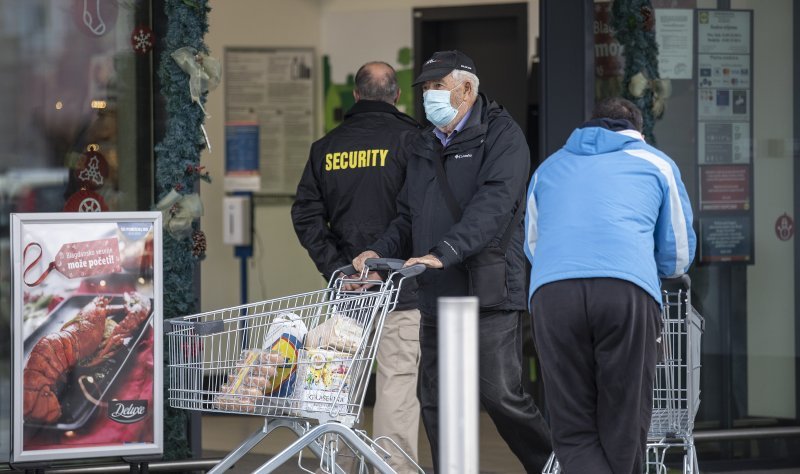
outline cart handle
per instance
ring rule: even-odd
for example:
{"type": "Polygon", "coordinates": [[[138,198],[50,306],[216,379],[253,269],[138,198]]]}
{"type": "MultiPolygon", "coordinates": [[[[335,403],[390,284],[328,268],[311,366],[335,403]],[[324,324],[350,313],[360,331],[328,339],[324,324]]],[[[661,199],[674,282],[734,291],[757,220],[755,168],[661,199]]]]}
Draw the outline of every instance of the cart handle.
{"type": "MultiPolygon", "coordinates": [[[[408,267],[404,267],[405,261],[400,259],[382,258],[371,258],[365,260],[365,265],[368,270],[375,271],[388,271],[400,274],[403,278],[414,277],[424,272],[426,268],[423,264],[416,264],[408,267]]],[[[352,275],[358,273],[353,265],[348,265],[337,270],[333,274],[341,273],[348,275],[352,275]]]]}
{"type": "Polygon", "coordinates": [[[405,260],[386,258],[372,258],[366,260],[365,264],[370,270],[383,271],[392,271],[398,273],[405,278],[416,276],[424,272],[426,267],[422,264],[417,264],[404,268],[405,260]]]}
{"type": "Polygon", "coordinates": [[[673,278],[662,278],[661,281],[662,288],[666,290],[669,289],[676,289],[678,288],[687,291],[691,290],[691,279],[688,274],[684,274],[680,276],[673,278]]]}
{"type": "Polygon", "coordinates": [[[194,335],[202,336],[206,336],[220,333],[224,331],[224,321],[220,320],[210,321],[188,321],[180,317],[176,318],[171,318],[163,321],[164,329],[167,334],[184,328],[192,328],[194,331],[194,335]]]}

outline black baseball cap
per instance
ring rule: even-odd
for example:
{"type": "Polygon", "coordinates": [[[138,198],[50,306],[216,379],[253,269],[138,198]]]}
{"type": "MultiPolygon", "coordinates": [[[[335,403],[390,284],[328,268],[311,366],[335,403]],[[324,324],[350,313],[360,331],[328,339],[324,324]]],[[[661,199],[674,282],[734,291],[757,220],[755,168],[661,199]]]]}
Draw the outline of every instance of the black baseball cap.
{"type": "Polygon", "coordinates": [[[423,65],[421,74],[417,77],[412,86],[415,86],[430,80],[437,80],[445,76],[455,69],[463,70],[473,74],[477,74],[475,65],[471,58],[462,52],[455,50],[451,51],[442,51],[434,53],[423,65]]]}

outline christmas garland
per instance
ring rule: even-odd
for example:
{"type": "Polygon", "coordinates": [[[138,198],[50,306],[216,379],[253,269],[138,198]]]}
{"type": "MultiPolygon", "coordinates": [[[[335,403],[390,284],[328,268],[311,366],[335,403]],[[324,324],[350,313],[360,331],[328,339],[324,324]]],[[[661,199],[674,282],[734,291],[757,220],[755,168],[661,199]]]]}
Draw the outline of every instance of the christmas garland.
{"type": "MultiPolygon", "coordinates": [[[[175,51],[184,47],[192,48],[198,52],[208,52],[203,40],[208,28],[208,11],[207,0],[165,0],[167,28],[158,70],[158,76],[161,82],[161,94],[165,98],[167,118],[166,129],[162,142],[155,147],[156,159],[155,185],[159,201],[170,195],[185,197],[187,193],[194,193],[199,177],[207,177],[199,165],[200,155],[205,143],[201,127],[205,118],[204,110],[193,102],[190,94],[189,77],[171,56],[175,51]]],[[[198,242],[203,240],[194,220],[190,218],[189,225],[194,231],[191,239],[179,233],[164,232],[163,247],[163,315],[165,319],[190,314],[196,311],[197,299],[192,291],[195,266],[203,253],[198,251],[198,242]]],[[[167,406],[166,379],[164,389],[165,409],[164,414],[164,459],[171,460],[188,458],[192,455],[188,440],[188,417],[185,411],[174,409],[167,406]]],[[[169,352],[165,347],[165,363],[169,352]]]]}
{"type": "Polygon", "coordinates": [[[643,134],[649,143],[655,144],[655,138],[653,134],[654,121],[663,113],[664,101],[668,95],[668,82],[659,80],[658,63],[658,47],[655,36],[655,16],[650,0],[613,0],[611,25],[615,32],[615,37],[624,48],[625,70],[623,81],[623,96],[636,104],[643,113],[643,134]]]}

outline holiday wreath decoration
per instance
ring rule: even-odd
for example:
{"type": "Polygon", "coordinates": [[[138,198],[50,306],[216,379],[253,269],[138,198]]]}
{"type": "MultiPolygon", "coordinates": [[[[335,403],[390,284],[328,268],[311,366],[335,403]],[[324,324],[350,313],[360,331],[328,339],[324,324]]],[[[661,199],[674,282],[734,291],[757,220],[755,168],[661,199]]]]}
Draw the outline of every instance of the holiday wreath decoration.
{"type": "Polygon", "coordinates": [[[648,142],[655,145],[653,130],[655,120],[661,117],[665,108],[665,102],[671,91],[669,80],[660,79],[658,68],[658,48],[655,35],[655,14],[650,0],[614,0],[612,7],[612,26],[615,32],[615,37],[624,48],[625,68],[623,83],[623,96],[637,105],[642,112],[643,118],[643,134],[648,142]]]}
{"type": "MultiPolygon", "coordinates": [[[[167,115],[166,128],[163,140],[155,147],[156,159],[155,186],[160,209],[165,215],[165,230],[163,242],[163,318],[167,319],[196,312],[197,299],[193,291],[194,268],[205,253],[205,239],[198,227],[197,219],[203,212],[196,193],[199,182],[210,180],[199,163],[201,153],[206,144],[202,126],[206,116],[202,108],[195,104],[190,93],[190,77],[173,58],[173,53],[183,47],[206,55],[209,51],[203,40],[208,30],[208,0],[166,0],[164,4],[167,21],[167,30],[163,40],[158,72],[167,115]]],[[[164,458],[168,460],[189,458],[191,454],[188,438],[188,416],[185,411],[165,407],[164,420],[164,458]]],[[[199,103],[206,100],[205,92],[199,98],[199,103]]],[[[169,353],[165,348],[165,365],[169,353]]],[[[165,400],[168,399],[165,382],[165,400]]]]}

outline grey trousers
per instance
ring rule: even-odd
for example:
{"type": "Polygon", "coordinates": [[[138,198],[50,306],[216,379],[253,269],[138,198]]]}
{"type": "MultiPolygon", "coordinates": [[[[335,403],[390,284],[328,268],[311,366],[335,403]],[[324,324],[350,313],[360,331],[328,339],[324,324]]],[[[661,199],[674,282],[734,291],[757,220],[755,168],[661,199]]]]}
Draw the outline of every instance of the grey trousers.
{"type": "Polygon", "coordinates": [[[656,340],[660,326],[660,307],[653,297],[635,284],[620,279],[597,278],[563,280],[547,284],[537,289],[532,298],[532,312],[535,341],[540,360],[554,449],[565,474],[640,474],[652,409],[652,391],[656,360],[656,340]]]}

